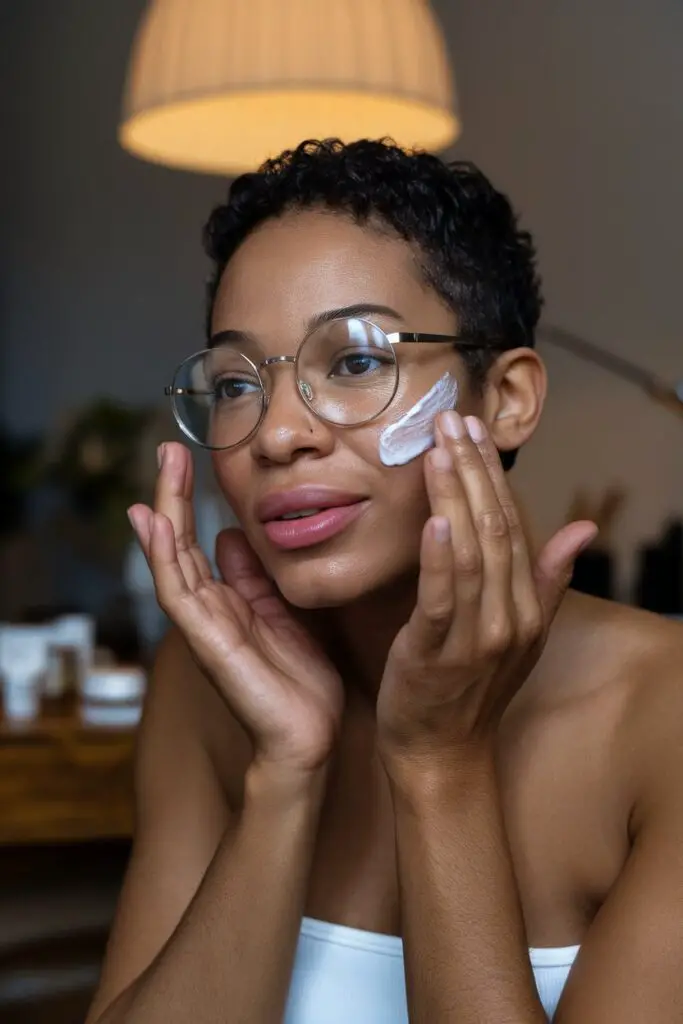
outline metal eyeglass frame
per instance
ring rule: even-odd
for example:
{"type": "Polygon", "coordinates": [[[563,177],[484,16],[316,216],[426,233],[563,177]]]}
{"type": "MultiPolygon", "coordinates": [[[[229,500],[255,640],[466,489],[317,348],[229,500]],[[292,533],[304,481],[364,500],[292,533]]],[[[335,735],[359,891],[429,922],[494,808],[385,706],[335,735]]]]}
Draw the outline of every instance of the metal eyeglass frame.
{"type": "Polygon", "coordinates": [[[209,396],[213,391],[177,387],[175,382],[182,367],[191,360],[219,345],[223,334],[232,336],[232,332],[219,332],[211,338],[212,347],[196,351],[180,363],[175,372],[172,385],[164,387],[165,396],[171,397],[174,418],[183,433],[194,443],[205,449],[213,451],[230,450],[248,442],[257,432],[267,412],[270,396],[260,372],[263,368],[278,364],[290,363],[294,366],[297,382],[296,392],[309,410],[319,420],[344,429],[364,425],[372,422],[384,413],[393,401],[399,386],[399,368],[394,349],[395,344],[416,343],[451,343],[455,349],[478,349],[491,348],[495,350],[498,346],[488,344],[479,337],[457,336],[419,332],[385,332],[371,321],[361,317],[341,317],[327,322],[326,327],[350,319],[361,322],[382,335],[390,346],[396,368],[395,382],[392,392],[382,409],[372,416],[356,424],[339,424],[325,418],[314,409],[299,380],[298,367],[300,353],[308,340],[321,327],[317,326],[304,336],[298,347],[295,355],[282,355],[269,357],[256,364],[244,353],[240,353],[253,370],[262,389],[262,409],[257,422],[251,431],[241,440],[231,445],[219,446],[205,444],[197,439],[183,421],[177,409],[176,396],[209,396]]]}

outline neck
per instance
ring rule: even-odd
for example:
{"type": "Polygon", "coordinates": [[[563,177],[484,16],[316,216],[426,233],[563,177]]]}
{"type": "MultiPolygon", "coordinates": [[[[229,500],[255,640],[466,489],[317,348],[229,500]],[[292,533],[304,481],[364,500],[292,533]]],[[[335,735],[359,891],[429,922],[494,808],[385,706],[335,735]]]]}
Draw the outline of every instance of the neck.
{"type": "Polygon", "coordinates": [[[380,686],[390,647],[402,626],[408,621],[415,605],[418,578],[412,574],[350,604],[321,612],[322,638],[328,653],[340,672],[347,688],[354,690],[374,702],[380,686]]]}

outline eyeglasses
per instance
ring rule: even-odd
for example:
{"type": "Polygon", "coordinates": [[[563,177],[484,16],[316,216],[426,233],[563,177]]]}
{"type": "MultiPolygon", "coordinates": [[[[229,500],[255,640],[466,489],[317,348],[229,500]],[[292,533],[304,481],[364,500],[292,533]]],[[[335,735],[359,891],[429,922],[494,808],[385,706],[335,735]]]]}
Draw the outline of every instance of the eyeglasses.
{"type": "Polygon", "coordinates": [[[336,318],[315,328],[303,339],[295,355],[274,356],[255,362],[231,341],[221,341],[221,334],[216,335],[213,347],[197,352],[179,365],[165,394],[171,397],[174,416],[182,431],[194,442],[207,449],[220,450],[232,448],[249,440],[258,429],[268,408],[269,392],[262,374],[276,365],[289,363],[294,367],[297,391],[301,399],[316,417],[331,424],[346,427],[363,425],[379,417],[392,402],[399,386],[399,370],[394,347],[401,343],[449,343],[456,348],[485,348],[481,339],[425,333],[403,332],[386,333],[370,321],[360,318],[336,318]]]}

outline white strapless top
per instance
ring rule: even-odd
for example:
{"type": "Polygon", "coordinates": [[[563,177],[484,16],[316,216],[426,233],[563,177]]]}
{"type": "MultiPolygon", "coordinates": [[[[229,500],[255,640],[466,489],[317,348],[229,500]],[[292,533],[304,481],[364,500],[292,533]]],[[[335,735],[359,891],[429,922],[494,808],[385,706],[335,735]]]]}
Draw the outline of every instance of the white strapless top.
{"type": "MultiPolygon", "coordinates": [[[[402,941],[399,937],[373,933],[304,917],[300,932],[284,1024],[409,1024],[405,984],[402,941]]],[[[551,1021],[580,946],[532,949],[529,952],[540,999],[551,1021]]]]}

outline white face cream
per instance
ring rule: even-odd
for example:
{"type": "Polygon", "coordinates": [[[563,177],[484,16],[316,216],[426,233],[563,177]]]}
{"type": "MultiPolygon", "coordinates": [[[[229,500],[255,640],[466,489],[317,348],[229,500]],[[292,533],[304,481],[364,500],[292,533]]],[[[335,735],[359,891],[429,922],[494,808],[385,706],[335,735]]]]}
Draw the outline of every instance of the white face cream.
{"type": "Polygon", "coordinates": [[[424,396],[397,421],[383,430],[379,439],[379,452],[382,463],[387,466],[405,465],[434,446],[434,420],[438,414],[455,408],[458,396],[458,385],[456,379],[449,373],[445,373],[424,396]]]}

